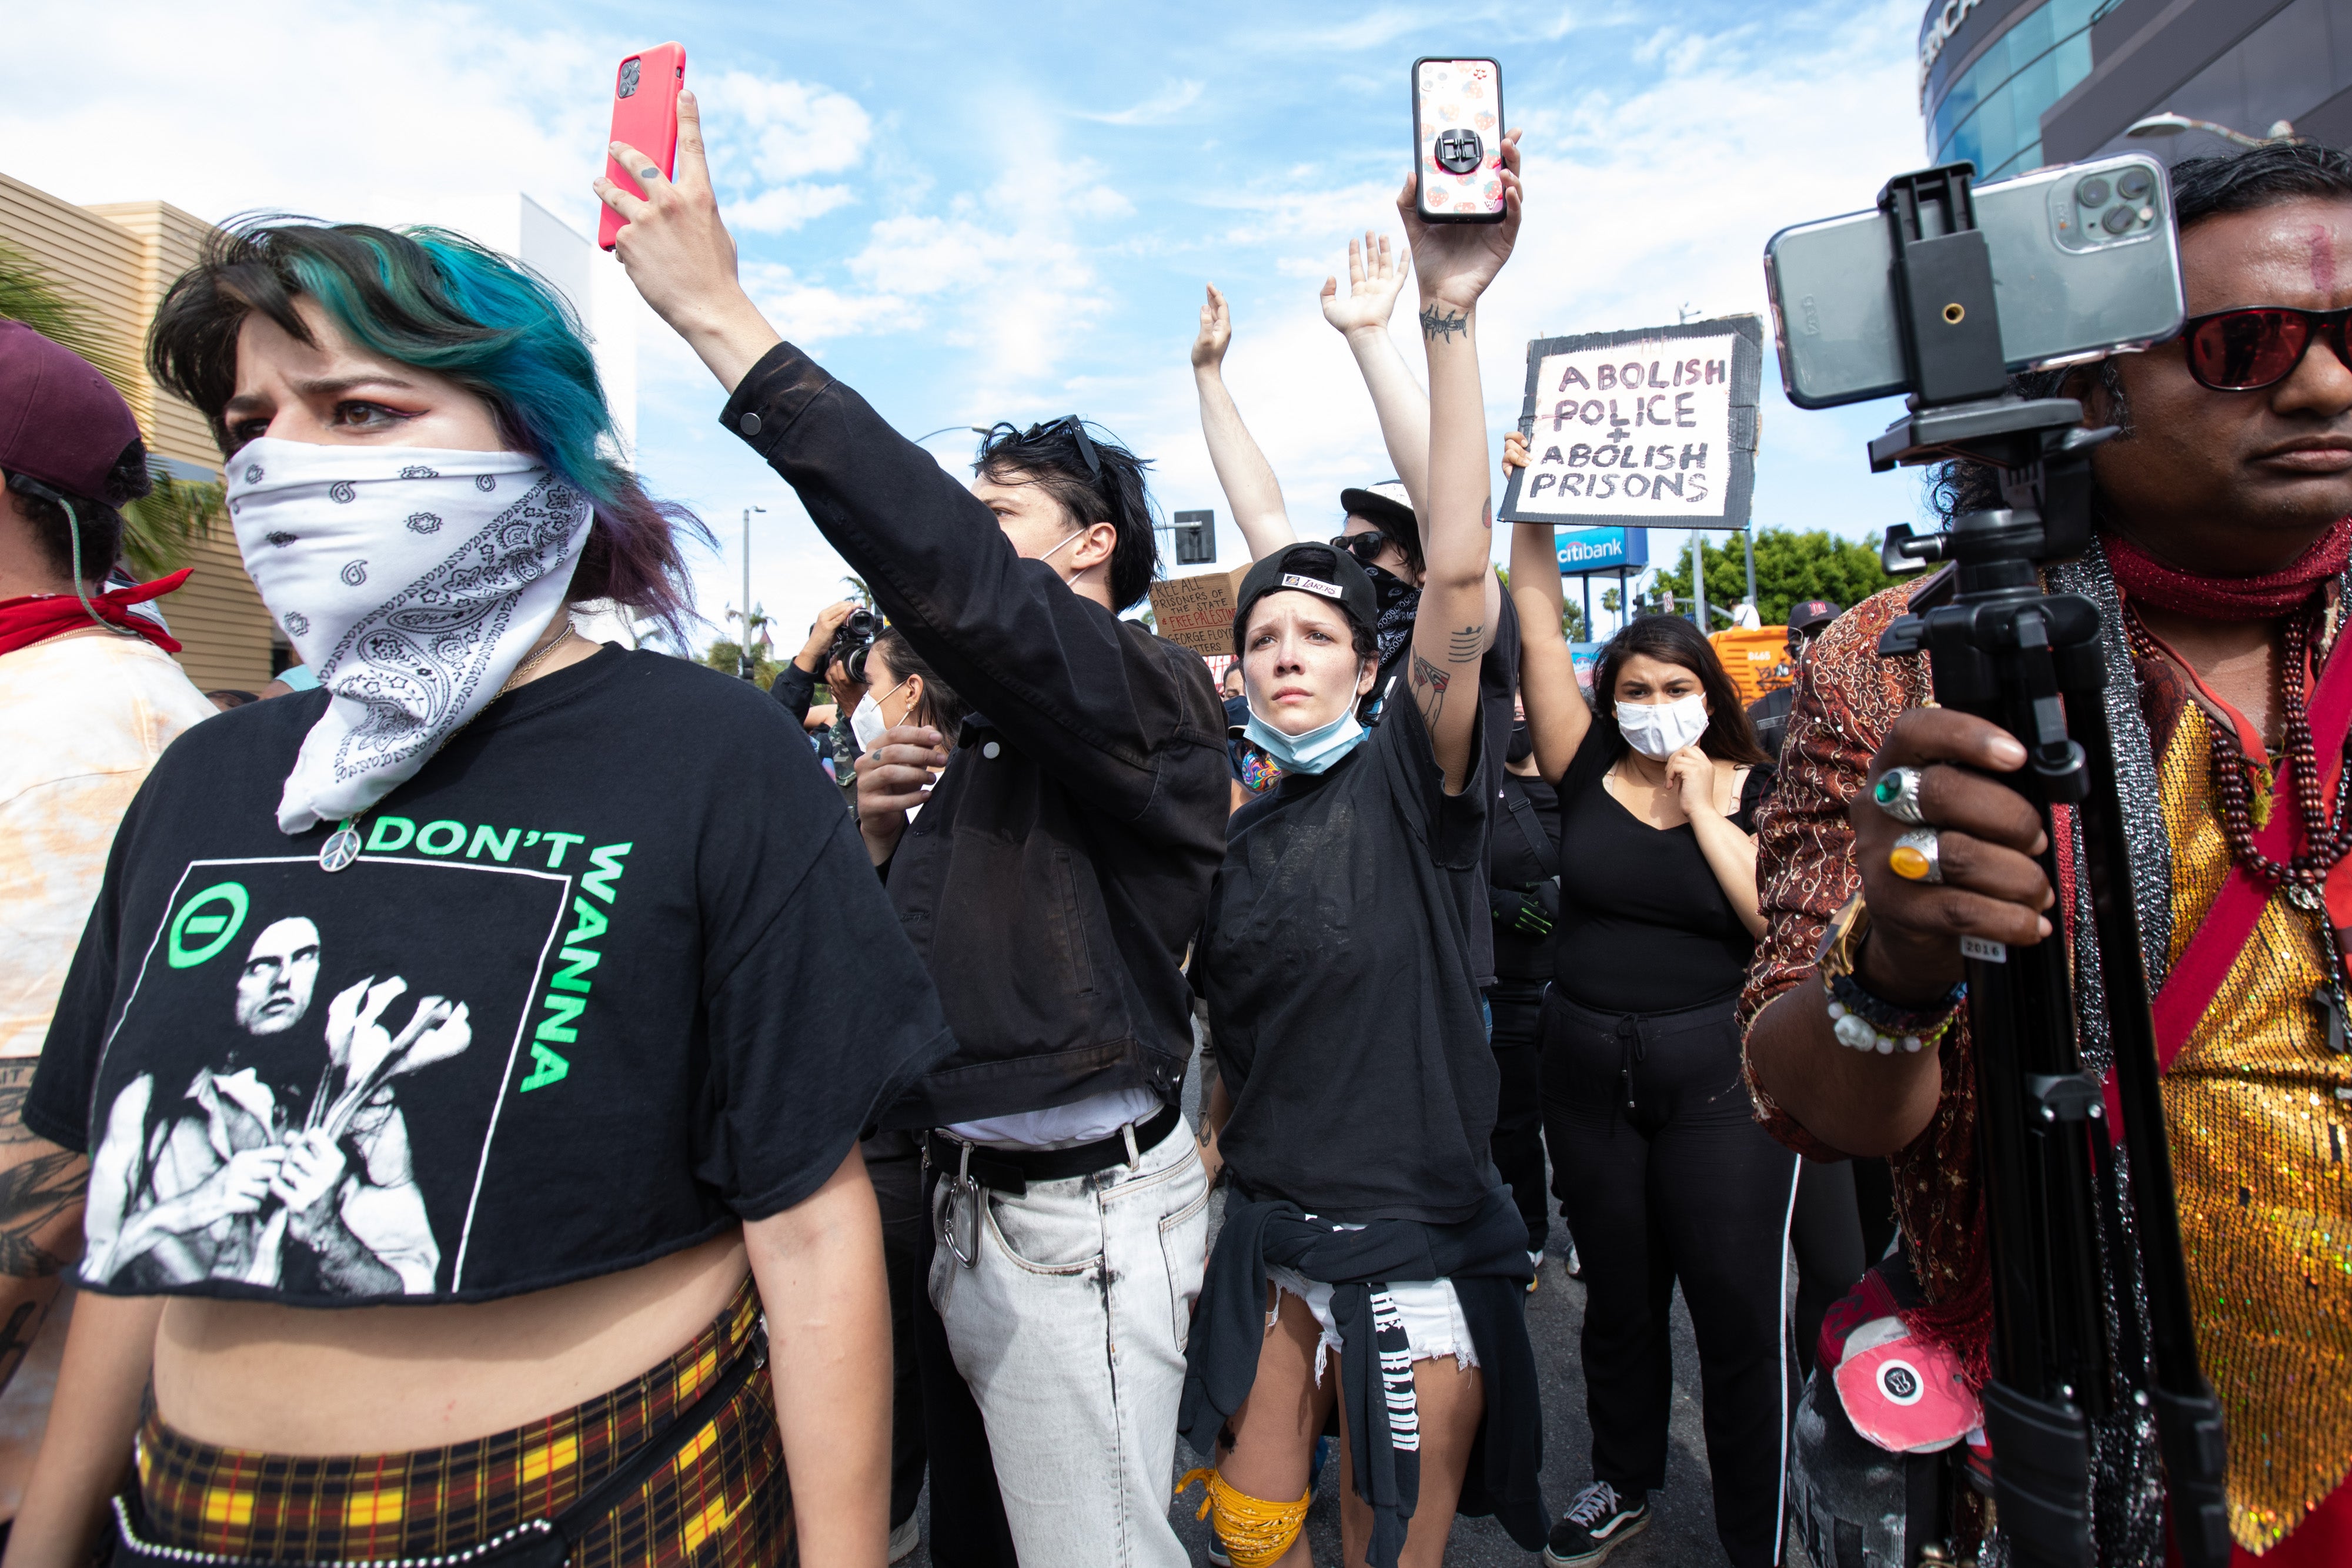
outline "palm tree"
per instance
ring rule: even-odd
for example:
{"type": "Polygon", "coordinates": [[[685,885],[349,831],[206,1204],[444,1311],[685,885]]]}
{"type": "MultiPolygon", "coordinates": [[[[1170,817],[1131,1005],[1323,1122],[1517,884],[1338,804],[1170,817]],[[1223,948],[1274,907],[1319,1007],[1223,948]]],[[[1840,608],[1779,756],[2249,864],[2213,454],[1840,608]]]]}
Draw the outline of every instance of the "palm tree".
{"type": "MultiPolygon", "coordinates": [[[[136,370],[108,338],[94,314],[24,253],[0,241],[0,319],[18,320],[90,361],[128,399],[140,390],[136,370]]],[[[223,510],[225,486],[218,483],[174,479],[157,471],[152,494],[124,507],[123,563],[134,575],[144,579],[162,575],[183,564],[194,541],[205,536],[223,510]]]]}

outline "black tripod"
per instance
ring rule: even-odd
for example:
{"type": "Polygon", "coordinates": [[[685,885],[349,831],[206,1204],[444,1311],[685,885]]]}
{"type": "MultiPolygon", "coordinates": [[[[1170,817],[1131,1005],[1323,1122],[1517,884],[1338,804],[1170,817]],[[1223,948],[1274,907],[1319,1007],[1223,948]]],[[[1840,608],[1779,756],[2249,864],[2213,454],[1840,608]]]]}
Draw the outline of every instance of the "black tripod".
{"type": "Polygon", "coordinates": [[[1921,538],[1892,529],[1887,558],[1954,562],[1949,592],[1921,597],[1881,638],[1882,655],[1930,653],[1937,701],[2000,725],[2027,748],[2028,768],[2005,780],[2036,801],[2051,840],[2042,865],[2057,887],[2055,805],[2076,808],[2128,1153],[2138,1258],[2153,1336],[2153,1387],[2147,1387],[2129,1290],[2121,1288],[2120,1344],[2110,1339],[2098,1270],[2102,1217],[2120,1237],[2120,1187],[2097,1075],[2083,1068],[2066,953],[2056,938],[2025,948],[1966,939],[1978,1139],[1994,1304],[1993,1378],[1983,1392],[1999,1523],[2017,1563],[2045,1568],[2085,1568],[2092,1563],[2090,1425],[2120,1400],[2154,1407],[2176,1541],[2189,1568],[2225,1568],[2229,1556],[2222,1416],[2199,1365],[2158,1083],[2158,1062],[2103,691],[2107,683],[2098,608],[2083,596],[2044,594],[2036,568],[2081,555],[2091,544],[2089,451],[2116,432],[2080,429],[2081,405],[2072,399],[2023,400],[2007,392],[1988,249],[1973,224],[1968,163],[1898,177],[1880,195],[1895,237],[1894,281],[1914,392],[1909,413],[1870,445],[1873,471],[1963,456],[1999,470],[2005,507],[1959,516],[1948,534],[1921,538]]]}

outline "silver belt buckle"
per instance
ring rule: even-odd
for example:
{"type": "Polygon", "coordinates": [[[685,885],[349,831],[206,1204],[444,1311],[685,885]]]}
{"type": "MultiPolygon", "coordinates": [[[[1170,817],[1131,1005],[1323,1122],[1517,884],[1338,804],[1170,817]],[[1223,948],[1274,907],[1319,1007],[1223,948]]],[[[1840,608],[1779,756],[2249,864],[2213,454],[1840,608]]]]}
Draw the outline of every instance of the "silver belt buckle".
{"type": "Polygon", "coordinates": [[[952,1138],[951,1134],[941,1134],[959,1144],[961,1155],[957,1171],[942,1177],[948,1199],[934,1221],[939,1242],[947,1247],[960,1265],[969,1270],[976,1265],[981,1188],[968,1170],[973,1145],[952,1138]],[[955,1214],[960,1201],[968,1207],[970,1245],[959,1243],[955,1214]]]}

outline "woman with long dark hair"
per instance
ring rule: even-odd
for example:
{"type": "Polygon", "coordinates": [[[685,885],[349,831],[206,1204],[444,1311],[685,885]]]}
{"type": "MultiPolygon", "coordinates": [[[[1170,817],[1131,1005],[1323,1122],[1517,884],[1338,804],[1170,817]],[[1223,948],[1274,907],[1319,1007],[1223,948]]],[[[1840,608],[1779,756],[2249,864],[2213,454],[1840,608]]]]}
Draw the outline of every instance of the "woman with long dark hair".
{"type": "Polygon", "coordinates": [[[605,455],[613,428],[587,346],[557,295],[515,265],[449,234],[267,220],[229,230],[164,298],[149,353],[155,378],[208,416],[228,466],[228,507],[247,570],[321,688],[218,715],[166,751],[125,818],[15,1136],[48,1140],[59,1197],[85,1209],[78,1301],[47,1437],[8,1549],[14,1568],[83,1563],[115,1487],[116,1562],[569,1562],[576,1568],[879,1561],[887,1533],[887,1322],[879,1233],[857,1134],[949,1045],[937,1000],[807,747],[777,703],[688,661],[584,642],[571,607],[596,600],[674,623],[687,610],[678,536],[698,527],[605,455]]]}
{"type": "Polygon", "coordinates": [[[1793,1394],[1781,1310],[1784,1246],[1798,1162],[1755,1124],[1742,1080],[1736,1003],[1761,921],[1746,799],[1766,760],[1712,644],[1686,620],[1656,615],[1630,622],[1601,652],[1590,704],[1579,687],[1563,633],[1560,580],[1548,528],[1514,530],[1512,587],[1525,631],[1521,687],[1540,773],[1559,793],[1562,904],[1557,964],[1541,1016],[1545,1137],[1588,1289],[1581,1351],[1593,1444],[1593,1477],[1553,1532],[1545,1558],[1557,1568],[1592,1563],[1646,1525],[1664,1476],[1673,1381],[1668,1312],[1678,1282],[1696,1332],[1717,1536],[1738,1568],[1773,1563],[1778,1555],[1783,1439],[1793,1394]]]}

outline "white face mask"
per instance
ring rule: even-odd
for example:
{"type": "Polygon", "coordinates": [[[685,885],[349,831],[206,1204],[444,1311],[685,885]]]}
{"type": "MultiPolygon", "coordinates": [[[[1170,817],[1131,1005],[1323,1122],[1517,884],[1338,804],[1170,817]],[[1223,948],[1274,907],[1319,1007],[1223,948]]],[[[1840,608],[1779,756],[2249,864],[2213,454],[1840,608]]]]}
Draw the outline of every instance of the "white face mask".
{"type": "Polygon", "coordinates": [[[244,564],[264,601],[331,700],[303,742],[278,807],[278,825],[289,835],[368,810],[421,768],[440,745],[489,703],[560,613],[593,517],[588,498],[554,477],[537,459],[520,454],[312,444],[264,436],[245,445],[228,464],[228,505],[244,564]]]}
{"type": "Polygon", "coordinates": [[[1698,740],[1707,729],[1708,718],[1704,695],[1697,693],[1659,704],[1617,703],[1614,712],[1621,733],[1633,749],[1654,760],[1663,761],[1698,740]]]}
{"type": "MultiPolygon", "coordinates": [[[[851,727],[861,753],[874,750],[889,727],[881,711],[878,700],[870,694],[862,699],[851,715],[851,727]]],[[[886,698],[904,687],[908,682],[903,680],[882,695],[886,698]]]]}
{"type": "MultiPolygon", "coordinates": [[[[1036,559],[1042,561],[1048,559],[1063,548],[1089,531],[1087,528],[1083,528],[1066,537],[1036,559]]],[[[1066,586],[1074,587],[1078,578],[1084,576],[1085,568],[1065,578],[1066,586]]]]}

